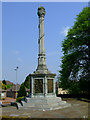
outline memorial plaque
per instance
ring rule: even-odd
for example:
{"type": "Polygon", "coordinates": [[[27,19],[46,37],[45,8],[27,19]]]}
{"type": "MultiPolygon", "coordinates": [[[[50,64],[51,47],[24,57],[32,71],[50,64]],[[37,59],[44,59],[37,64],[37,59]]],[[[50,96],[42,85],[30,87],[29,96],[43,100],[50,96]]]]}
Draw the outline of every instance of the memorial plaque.
{"type": "Polygon", "coordinates": [[[43,93],[43,79],[35,79],[35,93],[43,93]]]}
{"type": "Polygon", "coordinates": [[[53,93],[53,79],[47,79],[48,92],[49,93],[53,93]]]}

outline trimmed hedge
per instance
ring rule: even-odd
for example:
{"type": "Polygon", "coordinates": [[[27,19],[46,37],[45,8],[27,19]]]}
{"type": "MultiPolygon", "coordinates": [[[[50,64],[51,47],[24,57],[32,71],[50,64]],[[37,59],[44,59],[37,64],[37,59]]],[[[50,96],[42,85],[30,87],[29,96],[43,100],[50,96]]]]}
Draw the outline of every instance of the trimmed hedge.
{"type": "Polygon", "coordinates": [[[25,96],[16,98],[16,102],[21,102],[21,101],[24,97],[25,96]]]}

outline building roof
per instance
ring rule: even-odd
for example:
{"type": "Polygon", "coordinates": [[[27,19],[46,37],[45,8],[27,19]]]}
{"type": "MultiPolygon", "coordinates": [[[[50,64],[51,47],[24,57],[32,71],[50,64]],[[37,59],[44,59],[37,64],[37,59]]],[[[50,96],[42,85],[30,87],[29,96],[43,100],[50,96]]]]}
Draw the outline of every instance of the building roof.
{"type": "MultiPolygon", "coordinates": [[[[11,88],[7,89],[7,91],[16,91],[16,85],[14,84],[11,88]]],[[[17,83],[17,91],[19,91],[20,87],[19,83],[18,85],[17,83]]]]}
{"type": "MultiPolygon", "coordinates": [[[[7,91],[16,91],[16,85],[13,85],[11,88],[7,89],[7,91]]],[[[17,83],[17,91],[19,91],[20,87],[19,83],[18,85],[17,83]]],[[[30,91],[30,89],[25,88],[26,91],[30,91]]]]}
{"type": "Polygon", "coordinates": [[[13,82],[7,81],[6,82],[7,86],[8,84],[15,85],[13,82]]]}
{"type": "MultiPolygon", "coordinates": [[[[8,81],[8,84],[11,84],[12,83],[12,85],[12,87],[7,89],[8,90],[3,90],[5,89],[0,88],[0,92],[11,91],[16,91],[16,85],[14,84],[12,82],[8,81]]],[[[19,91],[20,87],[19,83],[18,85],[17,83],[17,91],[19,91]]],[[[30,91],[30,89],[25,88],[26,91],[30,91]]]]}

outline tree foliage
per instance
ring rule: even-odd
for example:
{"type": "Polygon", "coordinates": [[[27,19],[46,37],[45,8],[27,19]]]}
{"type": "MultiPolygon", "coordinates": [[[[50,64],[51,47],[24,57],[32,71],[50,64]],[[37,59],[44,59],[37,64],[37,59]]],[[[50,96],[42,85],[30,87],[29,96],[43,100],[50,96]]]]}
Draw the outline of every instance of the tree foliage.
{"type": "Polygon", "coordinates": [[[6,85],[6,81],[4,80],[1,82],[6,85]]]}
{"type": "Polygon", "coordinates": [[[6,85],[2,83],[2,89],[6,90],[7,88],[7,86],[6,85]]]}
{"type": "Polygon", "coordinates": [[[30,87],[30,78],[31,77],[27,76],[24,82],[25,87],[29,89],[30,87]]]}
{"type": "Polygon", "coordinates": [[[7,88],[6,81],[4,79],[2,82],[2,89],[6,90],[7,88]]]}
{"type": "Polygon", "coordinates": [[[90,65],[90,37],[89,33],[90,27],[89,22],[90,8],[88,7],[87,7],[82,10],[82,11],[77,17],[73,27],[70,30],[69,28],[68,34],[64,40],[62,44],[62,48],[64,55],[62,58],[62,62],[61,69],[59,72],[60,74],[60,78],[61,84],[64,89],[70,89],[68,90],[72,93],[88,93],[89,89],[88,85],[90,82],[89,83],[90,67],[89,69],[90,65]]]}
{"type": "Polygon", "coordinates": [[[26,96],[26,92],[25,88],[24,83],[22,83],[19,90],[18,97],[21,97],[26,96]]]}

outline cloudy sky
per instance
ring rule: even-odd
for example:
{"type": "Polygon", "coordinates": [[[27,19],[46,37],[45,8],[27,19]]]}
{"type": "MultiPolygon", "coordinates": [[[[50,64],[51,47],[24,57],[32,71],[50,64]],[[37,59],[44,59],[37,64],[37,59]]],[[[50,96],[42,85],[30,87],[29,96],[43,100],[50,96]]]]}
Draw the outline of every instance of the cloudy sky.
{"type": "Polygon", "coordinates": [[[39,28],[38,30],[39,19],[37,14],[37,10],[40,5],[44,6],[46,11],[45,20],[45,43],[46,57],[46,61],[48,69],[53,73],[56,73],[58,76],[58,71],[60,68],[61,60],[62,54],[63,56],[62,49],[62,42],[67,34],[68,29],[72,27],[74,25],[75,19],[80,12],[81,12],[84,7],[88,6],[88,2],[53,2],[48,3],[32,2],[26,2],[28,3],[23,2],[19,3],[20,2],[12,3],[8,2],[3,2],[2,5],[2,69],[2,78],[8,80],[9,80],[15,83],[16,81],[16,74],[14,69],[18,66],[19,67],[18,72],[18,83],[23,83],[26,77],[26,76],[36,70],[38,62],[38,48],[39,28]]]}

